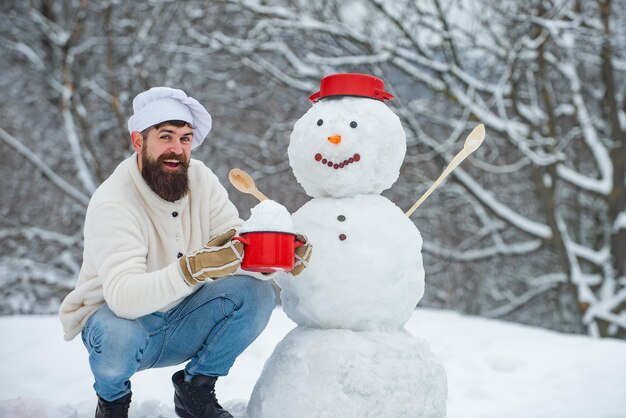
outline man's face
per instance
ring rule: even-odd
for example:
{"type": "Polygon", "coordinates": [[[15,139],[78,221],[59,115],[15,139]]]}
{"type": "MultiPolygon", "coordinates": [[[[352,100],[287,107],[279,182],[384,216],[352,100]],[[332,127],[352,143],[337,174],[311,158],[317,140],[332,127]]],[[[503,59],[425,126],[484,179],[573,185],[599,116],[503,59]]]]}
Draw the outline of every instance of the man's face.
{"type": "Polygon", "coordinates": [[[193,129],[188,126],[179,127],[169,124],[149,129],[147,137],[138,142],[134,138],[133,143],[138,153],[138,166],[144,179],[154,192],[164,199],[170,201],[178,200],[187,194],[189,186],[187,172],[190,158],[193,133],[193,129]]]}

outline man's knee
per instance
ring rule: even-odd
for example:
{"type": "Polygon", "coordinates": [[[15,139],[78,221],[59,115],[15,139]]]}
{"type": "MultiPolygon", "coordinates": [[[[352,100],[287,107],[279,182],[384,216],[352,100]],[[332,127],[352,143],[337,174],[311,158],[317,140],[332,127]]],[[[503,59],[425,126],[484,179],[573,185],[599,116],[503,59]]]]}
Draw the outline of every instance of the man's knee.
{"type": "Polygon", "coordinates": [[[275,293],[270,281],[264,281],[256,279],[250,276],[242,275],[237,275],[229,278],[232,282],[227,292],[230,297],[239,302],[240,308],[247,308],[257,312],[271,312],[274,308],[276,304],[276,298],[275,293]]]}
{"type": "Polygon", "coordinates": [[[84,339],[86,344],[91,348],[99,352],[103,350],[112,351],[114,350],[121,353],[134,353],[145,342],[146,334],[142,326],[136,321],[120,318],[116,316],[104,305],[94,316],[89,322],[84,331],[84,339]]]}

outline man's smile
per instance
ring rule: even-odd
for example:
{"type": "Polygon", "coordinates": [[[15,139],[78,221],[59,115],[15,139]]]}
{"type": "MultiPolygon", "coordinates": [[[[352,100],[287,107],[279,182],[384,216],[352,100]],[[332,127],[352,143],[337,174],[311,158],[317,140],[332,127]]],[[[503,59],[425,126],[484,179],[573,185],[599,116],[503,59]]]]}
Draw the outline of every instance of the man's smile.
{"type": "Polygon", "coordinates": [[[181,161],[174,159],[167,159],[163,161],[163,162],[166,168],[172,170],[177,170],[181,163],[181,161]]]}

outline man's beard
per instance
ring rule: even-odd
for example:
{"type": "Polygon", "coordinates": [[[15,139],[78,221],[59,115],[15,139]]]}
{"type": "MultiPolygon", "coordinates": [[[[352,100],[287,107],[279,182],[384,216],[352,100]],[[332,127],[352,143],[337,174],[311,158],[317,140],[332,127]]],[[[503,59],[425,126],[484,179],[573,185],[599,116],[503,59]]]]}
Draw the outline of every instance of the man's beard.
{"type": "Polygon", "coordinates": [[[171,153],[162,155],[155,160],[149,158],[145,148],[142,152],[142,161],[143,165],[142,172],[142,176],[151,189],[158,195],[165,200],[172,202],[184,197],[189,192],[189,180],[187,175],[189,163],[184,160],[184,155],[178,155],[171,153]],[[164,160],[175,160],[179,161],[178,171],[173,172],[167,172],[163,169],[164,160]]]}

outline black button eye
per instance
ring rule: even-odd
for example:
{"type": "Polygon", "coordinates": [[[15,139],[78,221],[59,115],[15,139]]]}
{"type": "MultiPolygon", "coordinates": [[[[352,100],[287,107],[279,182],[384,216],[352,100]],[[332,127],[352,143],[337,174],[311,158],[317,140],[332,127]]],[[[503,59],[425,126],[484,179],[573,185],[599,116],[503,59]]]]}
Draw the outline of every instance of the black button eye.
{"type": "Polygon", "coordinates": [[[352,128],[356,128],[358,126],[357,123],[358,122],[353,121],[350,123],[350,127],[352,128]]]}
{"type": "Polygon", "coordinates": [[[321,120],[320,118],[317,122],[318,127],[319,126],[322,126],[323,122],[322,118],[321,120]]]}

